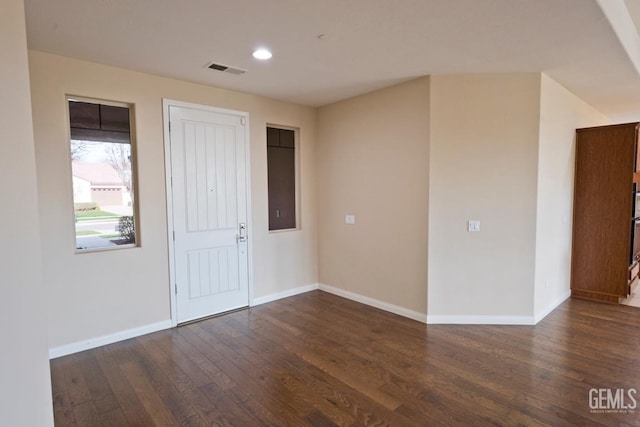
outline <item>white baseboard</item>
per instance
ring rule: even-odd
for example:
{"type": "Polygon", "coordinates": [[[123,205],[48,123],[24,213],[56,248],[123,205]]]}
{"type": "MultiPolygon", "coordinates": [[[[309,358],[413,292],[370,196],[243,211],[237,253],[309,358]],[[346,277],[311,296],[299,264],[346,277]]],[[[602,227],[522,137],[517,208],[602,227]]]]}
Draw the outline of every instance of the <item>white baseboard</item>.
{"type": "Polygon", "coordinates": [[[536,324],[542,320],[556,308],[566,300],[570,297],[571,293],[570,289],[568,289],[558,298],[550,304],[547,308],[543,310],[539,313],[535,315],[535,322],[536,324]]]}
{"type": "Polygon", "coordinates": [[[147,325],[90,339],[49,349],[49,358],[52,359],[83,351],[117,342],[155,332],[162,330],[172,328],[171,320],[167,320],[147,325]]]}
{"type": "Polygon", "coordinates": [[[386,311],[424,323],[426,323],[426,314],[421,313],[402,307],[389,303],[371,298],[366,296],[330,286],[322,284],[318,284],[318,289],[329,293],[355,301],[367,305],[386,311]]]}
{"type": "MultiPolygon", "coordinates": [[[[49,349],[49,358],[52,359],[87,350],[147,334],[170,328],[174,326],[171,320],[168,320],[156,323],[115,333],[86,340],[49,349]]],[[[280,299],[318,289],[318,284],[312,284],[253,299],[251,306],[255,306],[280,299]]]]}
{"type": "Polygon", "coordinates": [[[427,324],[460,324],[495,325],[535,325],[535,320],[533,316],[506,316],[484,315],[427,315],[427,324]]]}
{"type": "Polygon", "coordinates": [[[255,306],[263,304],[281,299],[300,294],[319,289],[317,283],[299,287],[276,293],[257,298],[253,298],[251,306],[255,306]]]}
{"type": "MultiPolygon", "coordinates": [[[[359,294],[322,284],[312,284],[253,299],[251,307],[319,289],[323,291],[383,310],[427,324],[492,324],[515,325],[535,325],[566,300],[570,295],[570,290],[563,294],[543,311],[533,316],[467,316],[445,315],[428,315],[359,294]]],[[[49,358],[52,359],[124,340],[167,329],[172,327],[171,319],[148,325],[90,339],[49,349],[49,358]]]]}
{"type": "Polygon", "coordinates": [[[514,316],[472,315],[427,315],[427,324],[473,324],[488,325],[492,324],[499,325],[535,325],[561,304],[571,295],[569,289],[544,310],[534,316],[514,316]]]}

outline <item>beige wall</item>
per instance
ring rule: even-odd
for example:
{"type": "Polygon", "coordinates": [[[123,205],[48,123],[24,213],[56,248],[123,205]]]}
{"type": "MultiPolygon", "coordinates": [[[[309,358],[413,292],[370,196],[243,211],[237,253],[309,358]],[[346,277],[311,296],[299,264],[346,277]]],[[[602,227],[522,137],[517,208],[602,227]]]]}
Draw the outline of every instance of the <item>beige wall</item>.
{"type": "Polygon", "coordinates": [[[538,152],[538,190],[536,242],[535,289],[535,302],[534,311],[536,316],[543,315],[570,292],[570,282],[572,219],[575,155],[575,128],[607,124],[609,119],[547,76],[543,74],[541,82],[540,123],[540,136],[538,152]]]}
{"type": "Polygon", "coordinates": [[[29,58],[30,64],[41,222],[43,227],[44,271],[48,293],[50,347],[56,347],[168,320],[170,312],[162,111],[162,99],[166,98],[250,112],[252,217],[254,298],[264,296],[317,282],[317,244],[314,163],[316,110],[242,93],[160,77],[32,51],[29,58]],[[131,103],[135,105],[137,138],[138,184],[141,247],[127,250],[74,254],[74,240],[71,177],[68,149],[65,94],[131,103]],[[267,222],[266,122],[300,128],[301,212],[302,230],[269,234],[267,222]]]}
{"type": "Polygon", "coordinates": [[[425,77],[314,110],[251,95],[124,70],[38,52],[31,52],[30,63],[44,268],[48,293],[50,347],[56,347],[168,320],[170,313],[163,154],[162,97],[250,112],[254,261],[254,297],[263,297],[317,282],[440,319],[469,316],[519,319],[541,313],[567,289],[569,225],[564,220],[571,210],[573,148],[568,139],[577,125],[602,119],[595,111],[542,74],[453,75],[425,77]],[[65,93],[136,104],[141,248],[74,255],[71,176],[68,158],[65,93]],[[301,128],[301,231],[268,233],[265,123],[301,128]],[[466,232],[466,222],[471,219],[482,221],[480,233],[466,232]],[[344,214],[356,215],[356,225],[345,225],[344,214]]]}
{"type": "Polygon", "coordinates": [[[34,147],[30,101],[24,10],[23,0],[8,0],[3,2],[0,18],[0,53],[2,57],[0,68],[0,182],[0,197],[4,202],[0,214],[2,233],[0,248],[0,270],[2,274],[2,298],[0,304],[0,321],[2,325],[0,359],[0,416],[4,426],[53,426],[49,365],[47,351],[46,318],[44,314],[45,291],[42,282],[41,255],[37,206],[37,195],[34,147]]]}
{"type": "Polygon", "coordinates": [[[320,283],[382,301],[421,313],[426,313],[427,291],[427,237],[429,148],[428,139],[429,107],[429,78],[426,77],[320,108],[318,114],[318,141],[317,160],[319,199],[318,203],[319,251],[319,277],[320,283]],[[355,214],[356,225],[345,225],[345,214],[355,214]]]}
{"type": "Polygon", "coordinates": [[[486,321],[493,320],[485,316],[519,321],[522,316],[533,316],[533,287],[535,256],[538,129],[540,109],[540,75],[536,74],[432,75],[431,86],[429,252],[429,294],[428,313],[431,321],[445,321],[462,316],[478,316],[486,321]],[[481,220],[481,231],[473,233],[466,230],[467,220],[481,220]]]}

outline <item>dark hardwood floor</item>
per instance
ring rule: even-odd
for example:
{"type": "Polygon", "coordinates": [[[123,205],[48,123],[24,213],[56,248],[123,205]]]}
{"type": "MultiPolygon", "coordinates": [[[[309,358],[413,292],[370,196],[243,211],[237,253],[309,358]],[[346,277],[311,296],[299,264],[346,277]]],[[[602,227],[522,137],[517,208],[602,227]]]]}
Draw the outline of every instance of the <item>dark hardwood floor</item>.
{"type": "MultiPolygon", "coordinates": [[[[446,425],[463,426],[497,425],[512,426],[640,425],[640,408],[615,411],[590,409],[590,389],[623,389],[626,394],[640,388],[640,309],[569,299],[536,326],[492,326],[434,325],[428,326],[319,291],[312,292],[50,361],[56,426],[290,426],[379,425],[402,426],[446,425]]],[[[627,394],[624,404],[634,406],[627,394]]],[[[640,394],[632,396],[640,403],[640,394]]]]}

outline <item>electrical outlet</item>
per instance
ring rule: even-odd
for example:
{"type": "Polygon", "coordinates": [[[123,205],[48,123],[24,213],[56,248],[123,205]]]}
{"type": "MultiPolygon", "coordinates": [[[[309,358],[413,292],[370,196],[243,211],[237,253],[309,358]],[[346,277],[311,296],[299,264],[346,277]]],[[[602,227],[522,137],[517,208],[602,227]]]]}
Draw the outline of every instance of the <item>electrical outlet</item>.
{"type": "Polygon", "coordinates": [[[469,232],[479,232],[480,230],[480,221],[476,220],[469,220],[468,223],[468,227],[467,227],[469,232]]]}
{"type": "Polygon", "coordinates": [[[355,223],[355,215],[352,215],[349,214],[345,215],[345,224],[352,225],[356,224],[355,223]]]}

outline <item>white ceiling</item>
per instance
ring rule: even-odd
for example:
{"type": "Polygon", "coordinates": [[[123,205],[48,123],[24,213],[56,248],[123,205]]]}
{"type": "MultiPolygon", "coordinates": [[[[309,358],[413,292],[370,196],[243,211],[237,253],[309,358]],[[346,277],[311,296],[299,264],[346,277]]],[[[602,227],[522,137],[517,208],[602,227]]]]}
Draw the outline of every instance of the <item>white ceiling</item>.
{"type": "MultiPolygon", "coordinates": [[[[320,106],[423,75],[441,73],[544,72],[605,113],[619,120],[640,120],[640,75],[596,0],[181,0],[25,0],[29,48],[120,67],[243,91],[312,106],[320,106]],[[248,73],[238,76],[209,70],[205,67],[211,61],[246,69],[248,73]],[[273,58],[266,63],[251,58],[252,49],[265,46],[273,51],[273,58]],[[327,40],[318,39],[319,34],[327,34],[327,40]]],[[[640,0],[599,0],[626,4],[638,27],[640,20],[640,0]]]]}

